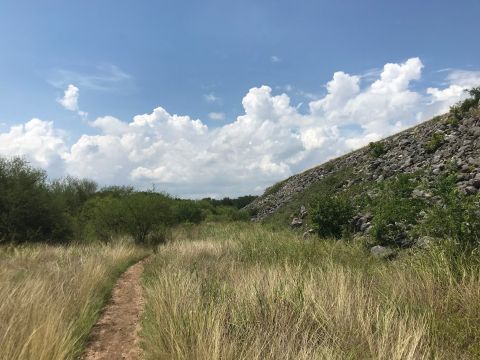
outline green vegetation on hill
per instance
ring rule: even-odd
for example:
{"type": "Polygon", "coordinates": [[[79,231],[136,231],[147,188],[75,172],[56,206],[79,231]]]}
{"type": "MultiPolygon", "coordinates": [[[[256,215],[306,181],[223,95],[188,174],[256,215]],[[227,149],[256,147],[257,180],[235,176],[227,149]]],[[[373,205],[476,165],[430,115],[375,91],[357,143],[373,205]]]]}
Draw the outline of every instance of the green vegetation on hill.
{"type": "Polygon", "coordinates": [[[461,121],[472,109],[474,110],[479,107],[480,99],[480,87],[475,87],[467,91],[470,97],[454,105],[450,109],[450,116],[459,121],[461,121]]]}
{"type": "Polygon", "coordinates": [[[414,129],[370,145],[350,155],[357,163],[340,158],[271,186],[252,208],[262,212],[262,221],[279,227],[296,226],[301,233],[313,231],[321,237],[343,238],[349,240],[359,235],[368,237],[372,245],[379,245],[405,248],[429,241],[449,239],[454,241],[459,251],[475,251],[480,244],[480,163],[475,158],[478,154],[478,132],[480,128],[480,87],[469,90],[470,97],[452,107],[449,115],[435,118],[418,131],[414,129]],[[452,130],[451,118],[458,122],[457,126],[467,124],[461,129],[452,130]],[[308,212],[301,212],[303,206],[308,212]]]}

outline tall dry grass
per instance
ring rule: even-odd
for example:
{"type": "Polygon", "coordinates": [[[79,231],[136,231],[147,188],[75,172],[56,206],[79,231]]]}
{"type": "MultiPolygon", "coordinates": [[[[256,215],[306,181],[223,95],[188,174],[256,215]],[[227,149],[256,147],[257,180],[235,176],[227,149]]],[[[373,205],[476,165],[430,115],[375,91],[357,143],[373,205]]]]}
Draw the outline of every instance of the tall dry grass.
{"type": "Polygon", "coordinates": [[[175,241],[163,247],[147,266],[145,281],[146,309],[143,320],[142,340],[147,359],[470,359],[478,358],[480,351],[480,269],[463,258],[452,261],[446,248],[438,248],[413,254],[406,253],[394,261],[383,261],[371,258],[360,243],[349,244],[333,241],[304,241],[288,232],[269,230],[261,226],[231,224],[186,228],[177,231],[175,241]]]}
{"type": "Polygon", "coordinates": [[[0,359],[5,360],[24,359],[41,360],[72,359],[82,351],[83,343],[107,298],[117,276],[131,263],[144,256],[144,252],[128,244],[117,243],[112,245],[58,246],[36,245],[17,247],[0,247],[0,359]]]}

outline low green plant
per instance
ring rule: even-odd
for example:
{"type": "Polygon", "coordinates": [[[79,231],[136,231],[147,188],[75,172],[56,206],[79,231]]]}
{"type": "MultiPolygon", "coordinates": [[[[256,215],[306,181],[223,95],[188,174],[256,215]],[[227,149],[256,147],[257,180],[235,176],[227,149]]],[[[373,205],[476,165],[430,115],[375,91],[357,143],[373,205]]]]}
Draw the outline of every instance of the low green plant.
{"type": "Polygon", "coordinates": [[[460,123],[458,118],[456,116],[450,115],[447,119],[447,124],[453,127],[458,127],[460,123]]]}
{"type": "Polygon", "coordinates": [[[197,202],[192,200],[177,200],[174,209],[176,221],[181,223],[182,222],[196,223],[197,224],[204,220],[206,216],[204,212],[202,211],[201,202],[197,202]]]}
{"type": "Polygon", "coordinates": [[[315,232],[321,237],[329,237],[340,238],[344,234],[350,232],[350,228],[354,210],[352,203],[345,196],[333,196],[330,194],[322,194],[317,196],[310,209],[311,218],[315,232]]]}
{"type": "Polygon", "coordinates": [[[249,212],[245,211],[241,211],[234,207],[228,206],[219,206],[214,208],[212,212],[207,216],[206,220],[209,221],[221,222],[230,221],[246,221],[250,220],[249,212]]]}
{"type": "Polygon", "coordinates": [[[459,191],[456,185],[456,178],[455,174],[451,174],[442,177],[435,182],[433,190],[435,196],[441,200],[426,210],[426,215],[418,227],[418,231],[423,234],[439,238],[447,238],[453,240],[461,249],[472,249],[480,246],[480,196],[466,196],[459,191]]]}
{"type": "Polygon", "coordinates": [[[324,168],[327,172],[330,172],[334,170],[334,165],[332,161],[328,161],[330,162],[325,163],[324,168]]]}
{"type": "Polygon", "coordinates": [[[464,100],[457,103],[450,107],[450,116],[458,120],[462,120],[465,116],[470,110],[478,108],[480,101],[480,87],[475,87],[468,90],[464,90],[471,96],[464,100]]]}
{"type": "Polygon", "coordinates": [[[443,133],[437,132],[432,135],[432,136],[430,140],[426,143],[425,148],[428,153],[432,153],[436,151],[445,141],[445,136],[443,133]]]}
{"type": "Polygon", "coordinates": [[[370,142],[369,145],[369,151],[372,156],[377,158],[381,156],[387,152],[385,145],[383,142],[370,142]]]}
{"type": "Polygon", "coordinates": [[[414,175],[408,174],[400,174],[391,179],[385,181],[379,185],[379,193],[372,201],[368,209],[373,213],[372,229],[371,234],[379,244],[398,246],[403,245],[407,242],[408,231],[417,221],[418,214],[425,206],[424,202],[411,196],[413,191],[419,184],[414,175]]]}

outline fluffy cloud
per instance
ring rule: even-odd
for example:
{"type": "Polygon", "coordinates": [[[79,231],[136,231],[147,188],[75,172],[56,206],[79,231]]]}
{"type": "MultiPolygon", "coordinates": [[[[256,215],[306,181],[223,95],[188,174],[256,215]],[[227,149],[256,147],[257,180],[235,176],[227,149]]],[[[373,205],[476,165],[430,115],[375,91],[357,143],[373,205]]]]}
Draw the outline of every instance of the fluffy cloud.
{"type": "Polygon", "coordinates": [[[89,115],[86,112],[79,110],[78,102],[79,96],[79,88],[71,84],[70,84],[65,91],[63,97],[59,99],[57,99],[57,102],[61,104],[64,108],[68,110],[77,112],[81,117],[85,119],[89,115]]]}
{"type": "Polygon", "coordinates": [[[66,147],[62,134],[54,131],[52,123],[35,119],[24,125],[11,128],[9,132],[0,135],[0,154],[24,154],[40,165],[49,167],[56,162],[65,167],[66,172],[73,175],[92,178],[103,183],[123,184],[130,183],[143,187],[156,183],[157,187],[177,195],[190,196],[231,196],[262,191],[265,187],[276,181],[415,124],[445,110],[465,95],[463,89],[472,86],[478,74],[455,71],[448,74],[445,88],[429,88],[423,91],[412,91],[412,83],[420,79],[423,65],[419,58],[412,58],[403,63],[385,65],[376,78],[366,83],[364,77],[338,71],[326,85],[327,92],[323,97],[311,100],[308,113],[301,113],[286,93],[274,94],[269,86],[256,87],[249,90],[242,101],[244,113],[228,124],[210,130],[201,120],[169,113],[160,106],[149,113],[135,116],[128,122],[109,116],[101,117],[89,123],[98,133],[94,135],[82,135],[71,147],[66,147]]]}
{"type": "Polygon", "coordinates": [[[20,156],[24,157],[34,164],[48,170],[49,174],[55,176],[63,175],[63,166],[65,158],[68,152],[68,149],[65,143],[63,133],[54,129],[53,122],[49,122],[34,118],[24,124],[10,127],[9,131],[4,133],[0,133],[0,154],[7,157],[20,156]]]}
{"type": "Polygon", "coordinates": [[[70,84],[66,90],[65,89],[64,95],[63,97],[57,100],[65,109],[72,111],[78,111],[78,107],[79,89],[75,86],[71,84],[70,84]]]}
{"type": "Polygon", "coordinates": [[[441,113],[446,112],[451,104],[463,99],[468,95],[464,90],[480,85],[480,71],[451,70],[446,79],[449,86],[443,89],[433,88],[427,88],[427,92],[430,96],[430,114],[441,113]]]}

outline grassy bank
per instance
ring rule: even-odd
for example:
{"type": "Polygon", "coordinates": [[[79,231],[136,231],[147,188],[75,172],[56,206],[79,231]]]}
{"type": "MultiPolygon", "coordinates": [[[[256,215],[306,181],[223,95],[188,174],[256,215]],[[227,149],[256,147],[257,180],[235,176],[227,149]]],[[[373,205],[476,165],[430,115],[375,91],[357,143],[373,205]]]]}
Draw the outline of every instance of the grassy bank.
{"type": "Polygon", "coordinates": [[[131,245],[118,243],[113,245],[50,246],[44,245],[31,245],[16,247],[0,247],[0,359],[4,360],[22,359],[48,360],[55,359],[72,359],[82,351],[84,341],[109,295],[116,278],[131,264],[145,255],[144,251],[131,245]]]}
{"type": "Polygon", "coordinates": [[[204,225],[178,229],[174,234],[175,241],[168,244],[148,263],[145,272],[146,309],[143,320],[142,340],[147,359],[417,359],[472,359],[480,357],[480,273],[478,264],[471,258],[452,254],[447,245],[413,253],[405,252],[392,262],[371,258],[361,242],[354,243],[314,240],[304,241],[287,231],[273,231],[259,225],[237,223],[224,225],[204,225]]]}

